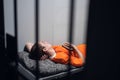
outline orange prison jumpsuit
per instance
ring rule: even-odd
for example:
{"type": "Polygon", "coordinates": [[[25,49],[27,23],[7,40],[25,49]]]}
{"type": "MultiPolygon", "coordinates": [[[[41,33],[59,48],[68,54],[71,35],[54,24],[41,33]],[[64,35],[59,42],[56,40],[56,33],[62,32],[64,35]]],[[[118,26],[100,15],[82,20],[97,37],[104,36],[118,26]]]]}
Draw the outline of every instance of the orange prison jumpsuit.
{"type": "MultiPolygon", "coordinates": [[[[68,50],[61,46],[53,46],[54,51],[55,49],[56,55],[54,58],[50,59],[55,62],[64,64],[68,64],[69,60],[69,50],[68,50]]],[[[79,67],[83,65],[82,59],[80,57],[79,59],[78,53],[74,52],[76,51],[71,51],[70,62],[70,64],[74,66],[79,67]]],[[[81,53],[82,53],[85,59],[86,55],[86,44],[79,44],[81,45],[77,45],[78,51],[79,49],[81,53]]]]}

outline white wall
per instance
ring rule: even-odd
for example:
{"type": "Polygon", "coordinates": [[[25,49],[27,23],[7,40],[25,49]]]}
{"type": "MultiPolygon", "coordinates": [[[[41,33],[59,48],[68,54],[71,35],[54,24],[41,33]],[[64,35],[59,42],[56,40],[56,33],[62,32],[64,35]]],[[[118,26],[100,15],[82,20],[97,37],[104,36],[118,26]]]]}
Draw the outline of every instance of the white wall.
{"type": "Polygon", "coordinates": [[[86,32],[87,28],[86,30],[87,26],[88,14],[89,3],[89,0],[76,0],[75,10],[75,14],[74,27],[74,39],[73,40],[74,44],[85,43],[86,43],[86,32]]]}
{"type": "Polygon", "coordinates": [[[41,5],[40,8],[40,28],[41,26],[40,30],[41,28],[40,33],[40,38],[41,40],[45,40],[51,42],[53,44],[60,44],[66,41],[67,41],[67,35],[68,31],[67,33],[68,27],[68,14],[69,4],[69,0],[41,0],[40,5],[41,5]]]}
{"type": "MultiPolygon", "coordinates": [[[[68,35],[68,30],[69,24],[68,26],[69,14],[69,1],[71,0],[40,0],[40,8],[39,8],[40,13],[39,20],[40,18],[39,26],[40,24],[39,32],[40,30],[39,36],[40,34],[40,40],[45,40],[51,43],[56,45],[57,44],[62,44],[62,43],[67,41],[68,35]]],[[[34,0],[18,0],[18,42],[19,48],[18,46],[19,51],[22,51],[24,46],[26,42],[34,42],[34,27],[35,29],[34,20],[34,0]]],[[[85,43],[86,31],[87,18],[88,6],[89,1],[87,0],[76,0],[75,11],[75,16],[74,35],[74,39],[73,39],[75,44],[84,43],[85,43]]],[[[13,18],[14,20],[13,7],[13,0],[4,0],[4,5],[5,23],[5,33],[8,33],[14,35],[13,31],[14,29],[14,25],[13,18]]]]}
{"type": "Polygon", "coordinates": [[[35,25],[33,24],[35,24],[34,19],[34,0],[18,0],[18,46],[19,44],[18,50],[21,51],[22,51],[26,42],[34,42],[34,29],[35,25]]]}

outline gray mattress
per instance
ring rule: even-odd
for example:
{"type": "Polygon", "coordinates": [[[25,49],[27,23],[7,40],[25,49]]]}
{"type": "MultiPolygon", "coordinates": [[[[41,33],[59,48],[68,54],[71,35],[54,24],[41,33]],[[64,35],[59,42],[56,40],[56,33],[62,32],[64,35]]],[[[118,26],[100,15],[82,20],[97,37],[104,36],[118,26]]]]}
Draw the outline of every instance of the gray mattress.
{"type": "MultiPolygon", "coordinates": [[[[47,59],[48,60],[40,61],[39,62],[39,66],[40,64],[39,69],[39,80],[51,80],[61,78],[67,76],[69,67],[72,69],[69,70],[71,74],[74,74],[79,72],[83,70],[84,67],[78,67],[78,68],[71,66],[66,65],[52,62],[51,60],[47,59]]],[[[36,64],[35,66],[35,61],[31,59],[29,59],[28,54],[30,53],[24,52],[20,52],[18,53],[19,59],[18,68],[18,72],[23,75],[23,76],[29,80],[34,80],[36,79],[35,74],[34,75],[36,64]]]]}

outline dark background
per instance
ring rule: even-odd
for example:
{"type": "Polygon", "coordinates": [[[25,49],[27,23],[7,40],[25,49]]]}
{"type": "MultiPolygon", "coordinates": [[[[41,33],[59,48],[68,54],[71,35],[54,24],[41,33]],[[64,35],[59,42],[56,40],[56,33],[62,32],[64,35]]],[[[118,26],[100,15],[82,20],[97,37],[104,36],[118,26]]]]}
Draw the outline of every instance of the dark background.
{"type": "Polygon", "coordinates": [[[120,34],[120,1],[118,0],[90,0],[89,16],[88,25],[87,42],[88,47],[87,48],[87,62],[86,64],[87,68],[86,76],[86,80],[110,80],[108,79],[115,80],[120,80],[120,57],[120,46],[119,48],[120,42],[120,38],[119,40],[120,34]]]}
{"type": "Polygon", "coordinates": [[[1,75],[0,76],[0,78],[3,78],[5,74],[5,69],[7,68],[6,65],[6,60],[4,59],[5,55],[4,57],[5,50],[4,46],[5,48],[4,43],[4,21],[3,8],[3,0],[0,0],[0,74],[3,74],[1,75]]]}
{"type": "MultiPolygon", "coordinates": [[[[84,74],[81,76],[83,76],[83,80],[106,80],[110,79],[115,80],[120,80],[120,59],[120,46],[119,48],[120,42],[119,38],[120,36],[120,15],[120,1],[118,0],[90,0],[88,21],[87,36],[87,53],[86,66],[84,74]]],[[[1,80],[7,79],[5,77],[11,78],[10,75],[14,74],[15,73],[10,73],[7,63],[8,62],[4,54],[5,53],[4,38],[5,34],[4,33],[4,25],[3,0],[0,0],[0,79],[1,80]]],[[[81,77],[78,77],[78,80],[82,80],[81,77]]],[[[73,80],[75,80],[74,77],[73,80]]],[[[12,80],[14,79],[10,79],[12,80]]]]}

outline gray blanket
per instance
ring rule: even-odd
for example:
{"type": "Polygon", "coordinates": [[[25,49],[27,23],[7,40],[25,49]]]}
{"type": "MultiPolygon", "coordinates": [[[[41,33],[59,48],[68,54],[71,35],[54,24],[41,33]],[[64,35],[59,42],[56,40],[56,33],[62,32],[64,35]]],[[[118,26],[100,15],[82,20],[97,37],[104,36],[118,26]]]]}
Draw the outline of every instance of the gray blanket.
{"type": "MultiPolygon", "coordinates": [[[[44,60],[39,60],[39,72],[41,76],[46,76],[58,73],[62,72],[67,71],[69,67],[71,68],[75,68],[75,67],[62,64],[56,63],[48,59],[44,60]]],[[[20,52],[18,53],[19,59],[20,62],[28,69],[33,72],[36,70],[36,61],[31,59],[28,57],[29,53],[28,53],[24,51],[25,52],[20,52]]]]}

